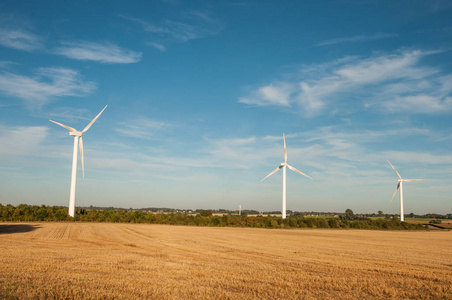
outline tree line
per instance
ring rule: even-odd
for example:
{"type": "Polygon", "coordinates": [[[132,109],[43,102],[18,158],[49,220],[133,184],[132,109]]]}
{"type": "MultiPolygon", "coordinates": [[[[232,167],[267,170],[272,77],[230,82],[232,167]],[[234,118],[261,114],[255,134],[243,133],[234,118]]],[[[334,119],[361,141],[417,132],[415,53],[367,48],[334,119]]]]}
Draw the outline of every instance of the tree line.
{"type": "Polygon", "coordinates": [[[64,221],[83,222],[139,223],[197,226],[205,226],[222,227],[226,226],[239,227],[274,228],[332,228],[355,229],[400,230],[425,230],[424,226],[420,224],[412,224],[396,220],[378,219],[373,219],[358,217],[357,218],[349,208],[340,218],[322,218],[298,216],[294,216],[283,219],[279,217],[267,215],[253,216],[253,217],[225,214],[221,216],[213,215],[210,210],[204,210],[195,215],[180,213],[168,213],[164,214],[156,213],[150,213],[139,211],[126,211],[121,209],[111,210],[87,209],[76,209],[75,217],[69,217],[66,207],[52,206],[41,206],[21,204],[15,207],[9,204],[4,206],[0,203],[0,221],[16,222],[23,221],[47,221],[60,222],[64,221]]]}

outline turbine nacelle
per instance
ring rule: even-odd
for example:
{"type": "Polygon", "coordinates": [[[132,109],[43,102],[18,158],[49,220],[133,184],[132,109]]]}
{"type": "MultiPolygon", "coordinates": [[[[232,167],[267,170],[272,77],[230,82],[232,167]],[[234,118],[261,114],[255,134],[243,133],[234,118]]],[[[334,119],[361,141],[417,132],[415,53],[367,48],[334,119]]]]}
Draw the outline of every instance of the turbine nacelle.
{"type": "Polygon", "coordinates": [[[71,136],[75,136],[73,137],[79,136],[77,137],[82,137],[83,133],[84,132],[76,131],[70,131],[69,134],[71,136]]]}

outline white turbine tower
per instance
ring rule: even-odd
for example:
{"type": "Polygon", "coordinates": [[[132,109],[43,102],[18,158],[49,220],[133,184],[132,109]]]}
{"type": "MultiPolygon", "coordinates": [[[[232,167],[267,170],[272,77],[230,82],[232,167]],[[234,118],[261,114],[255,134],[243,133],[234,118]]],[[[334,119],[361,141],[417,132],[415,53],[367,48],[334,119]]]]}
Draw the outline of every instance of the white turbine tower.
{"type": "Polygon", "coordinates": [[[286,147],[285,136],[283,132],[284,148],[284,157],[285,161],[282,163],[273,171],[269,174],[263,179],[260,181],[264,181],[264,180],[272,175],[282,168],[283,170],[283,181],[282,202],[282,218],[285,219],[286,217],[286,167],[287,167],[293,171],[294,171],[311,179],[313,179],[311,177],[305,174],[293,167],[287,164],[287,151],[286,147]]]}
{"type": "Polygon", "coordinates": [[[398,177],[398,183],[396,187],[396,189],[391,199],[391,203],[399,188],[400,186],[400,194],[399,192],[400,200],[400,221],[403,222],[404,220],[404,215],[403,196],[403,182],[421,181],[427,179],[402,179],[400,175],[394,167],[388,160],[388,162],[397,175],[398,177]]]}
{"type": "Polygon", "coordinates": [[[77,131],[77,130],[73,128],[57,122],[50,120],[52,122],[70,131],[69,134],[70,136],[74,136],[73,159],[72,164],[72,171],[70,192],[69,205],[69,216],[74,217],[75,211],[75,195],[76,185],[77,163],[77,158],[78,146],[80,149],[80,153],[82,166],[83,178],[84,176],[84,168],[83,147],[83,143],[82,136],[92,125],[102,113],[108,105],[106,105],[98,115],[81,131],[77,131]]]}
{"type": "Polygon", "coordinates": [[[240,203],[239,208],[239,216],[241,216],[241,207],[242,205],[240,203]]]}

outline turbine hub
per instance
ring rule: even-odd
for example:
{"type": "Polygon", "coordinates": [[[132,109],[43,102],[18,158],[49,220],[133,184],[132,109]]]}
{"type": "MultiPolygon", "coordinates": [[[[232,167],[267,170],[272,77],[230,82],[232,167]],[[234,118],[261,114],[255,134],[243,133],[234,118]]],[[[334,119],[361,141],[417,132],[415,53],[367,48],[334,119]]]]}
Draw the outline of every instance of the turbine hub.
{"type": "Polygon", "coordinates": [[[74,132],[70,131],[69,134],[71,136],[76,136],[80,137],[84,134],[82,132],[78,131],[74,132]]]}

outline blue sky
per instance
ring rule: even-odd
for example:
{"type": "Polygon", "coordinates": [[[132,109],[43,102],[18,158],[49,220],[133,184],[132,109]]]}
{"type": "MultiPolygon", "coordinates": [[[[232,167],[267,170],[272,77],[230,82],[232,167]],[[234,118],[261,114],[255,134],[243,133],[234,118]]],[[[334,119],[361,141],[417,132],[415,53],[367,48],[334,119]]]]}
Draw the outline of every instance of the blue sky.
{"type": "Polygon", "coordinates": [[[289,164],[312,176],[312,180],[288,170],[287,189],[287,209],[303,211],[343,211],[347,208],[360,212],[399,213],[398,199],[390,202],[398,178],[385,160],[389,160],[404,178],[429,178],[428,182],[408,182],[404,187],[405,213],[452,213],[452,29],[452,3],[448,1],[285,1],[15,1],[3,0],[0,6],[0,203],[62,205],[68,204],[73,140],[66,130],[52,123],[49,118],[80,130],[106,105],[110,105],[84,136],[85,178],[78,172],[76,205],[132,207],[215,208],[238,209],[281,210],[282,171],[261,182],[283,159],[282,133],[286,134],[289,164]]]}

